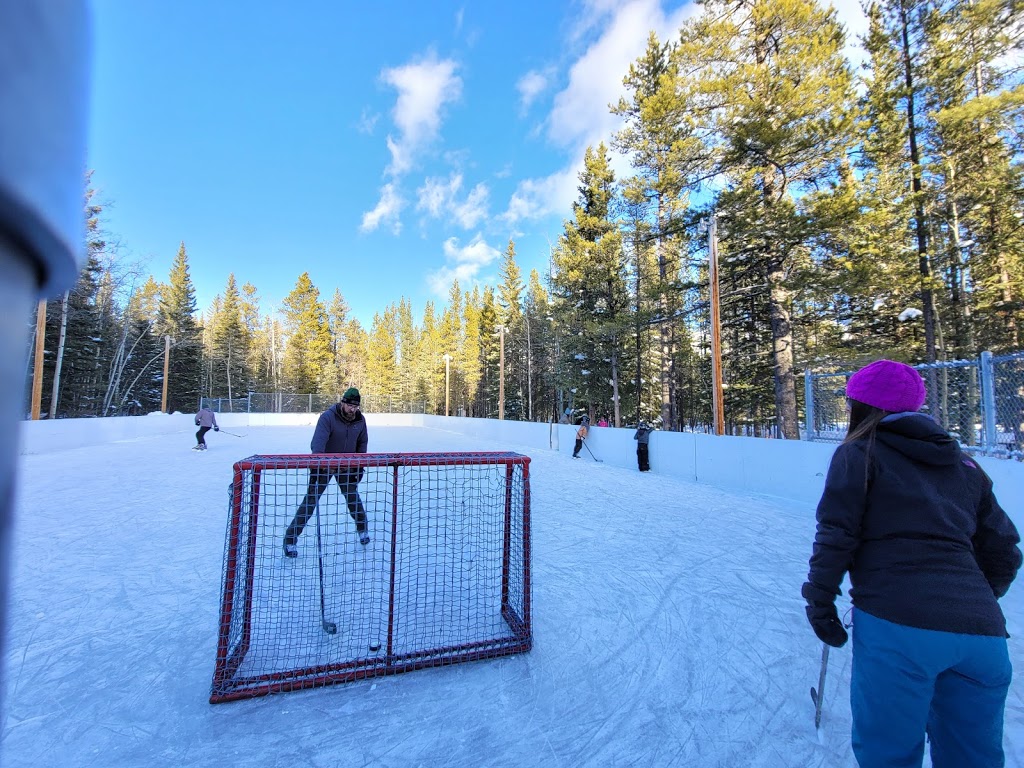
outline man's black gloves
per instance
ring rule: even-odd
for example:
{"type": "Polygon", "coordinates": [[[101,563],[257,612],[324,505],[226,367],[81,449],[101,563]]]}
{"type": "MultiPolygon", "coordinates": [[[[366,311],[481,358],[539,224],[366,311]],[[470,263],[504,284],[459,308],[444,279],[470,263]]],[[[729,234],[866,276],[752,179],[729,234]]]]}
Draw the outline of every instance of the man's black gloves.
{"type": "Polygon", "coordinates": [[[214,428],[213,428],[215,432],[219,432],[219,426],[214,426],[214,428]]]}
{"type": "Polygon", "coordinates": [[[834,603],[835,595],[821,588],[810,582],[805,582],[802,587],[801,593],[807,602],[806,613],[813,630],[820,640],[830,646],[838,648],[846,644],[848,640],[848,634],[838,616],[837,610],[834,603]]]}

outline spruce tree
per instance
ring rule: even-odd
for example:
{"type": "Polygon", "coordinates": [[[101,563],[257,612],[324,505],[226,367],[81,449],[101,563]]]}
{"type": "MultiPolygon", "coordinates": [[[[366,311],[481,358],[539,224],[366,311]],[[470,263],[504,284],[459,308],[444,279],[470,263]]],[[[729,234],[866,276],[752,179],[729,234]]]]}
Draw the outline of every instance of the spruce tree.
{"type": "Polygon", "coordinates": [[[676,429],[682,421],[676,393],[677,374],[674,367],[682,333],[678,317],[682,299],[679,283],[682,218],[689,204],[689,192],[712,174],[709,168],[709,159],[700,135],[699,110],[707,108],[702,99],[694,94],[698,86],[688,75],[688,64],[677,55],[675,43],[662,43],[652,31],[644,54],[631,65],[624,81],[628,94],[611,110],[625,118],[626,126],[614,136],[614,146],[629,156],[636,175],[626,181],[624,195],[635,207],[629,223],[643,231],[642,239],[653,244],[657,273],[648,289],[656,298],[658,310],[656,358],[659,369],[660,420],[664,429],[676,429]]]}
{"type": "MultiPolygon", "coordinates": [[[[499,325],[504,328],[504,418],[519,421],[525,417],[526,362],[526,342],[523,321],[522,296],[524,289],[521,272],[516,260],[515,244],[511,239],[506,248],[500,270],[500,281],[497,294],[499,313],[499,325]]],[[[501,342],[499,326],[499,369],[501,367],[500,350],[501,342]]]]}
{"type": "Polygon", "coordinates": [[[367,339],[365,366],[365,388],[371,393],[382,410],[390,408],[398,393],[398,353],[399,349],[398,312],[394,305],[389,305],[382,314],[376,312],[367,339]]]}
{"type": "Polygon", "coordinates": [[[409,365],[415,372],[416,385],[412,399],[424,403],[425,412],[434,414],[443,413],[444,402],[443,357],[443,349],[433,301],[428,301],[425,308],[415,356],[410,356],[409,365]]]}
{"type": "Polygon", "coordinates": [[[482,418],[496,418],[498,414],[499,386],[499,347],[498,328],[500,324],[500,316],[493,288],[486,285],[479,300],[479,311],[477,315],[479,330],[479,342],[478,353],[479,377],[473,395],[473,415],[482,418]]]}
{"type": "Polygon", "coordinates": [[[615,179],[604,143],[586,150],[583,169],[580,174],[579,199],[574,205],[574,219],[565,223],[565,232],[554,252],[552,286],[554,306],[563,335],[562,346],[563,360],[573,379],[578,382],[573,398],[576,407],[585,406],[594,416],[617,414],[619,410],[619,392],[632,320],[630,312],[631,299],[626,278],[627,273],[621,235],[611,217],[611,208],[615,193],[615,179]]]}
{"type": "Polygon", "coordinates": [[[476,407],[483,368],[482,339],[481,329],[483,301],[479,286],[474,285],[472,292],[465,292],[463,303],[464,310],[463,321],[464,334],[462,346],[456,350],[456,366],[461,374],[456,381],[460,384],[453,392],[452,414],[477,415],[476,407]]]}
{"type": "Polygon", "coordinates": [[[242,313],[242,302],[233,273],[230,273],[218,314],[212,323],[212,356],[213,367],[223,375],[220,379],[225,387],[224,392],[228,398],[232,399],[248,392],[251,377],[249,362],[251,338],[242,313]]]}
{"type": "Polygon", "coordinates": [[[202,370],[202,330],[195,321],[196,303],[195,294],[189,273],[188,257],[184,242],[182,242],[173,263],[167,284],[161,292],[155,333],[160,337],[171,336],[171,342],[167,394],[167,412],[195,412],[198,408],[202,370]]]}
{"type": "Polygon", "coordinates": [[[464,375],[462,365],[462,351],[466,341],[464,296],[458,282],[455,279],[449,288],[449,300],[442,314],[440,325],[440,337],[439,341],[443,363],[445,353],[451,356],[448,366],[449,374],[449,405],[452,415],[456,412],[456,395],[463,390],[464,375]]]}
{"type": "Polygon", "coordinates": [[[680,70],[698,78],[697,87],[707,109],[700,114],[717,166],[730,182],[716,204],[722,225],[722,254],[742,271],[739,287],[763,285],[764,306],[751,306],[756,313],[745,332],[759,334],[758,354],[766,347],[772,359],[773,414],[753,402],[745,406],[754,418],[773,419],[780,437],[799,439],[792,316],[793,295],[788,276],[814,236],[814,223],[803,209],[805,196],[835,179],[854,142],[852,131],[856,105],[852,74],[843,54],[844,34],[833,9],[826,10],[812,0],[706,0],[704,14],[686,25],[672,54],[680,70]],[[759,323],[765,313],[770,320],[766,328],[759,323]]]}
{"type": "Polygon", "coordinates": [[[310,279],[307,271],[299,276],[294,289],[282,301],[282,313],[287,336],[282,367],[283,380],[292,393],[301,394],[322,392],[321,388],[333,361],[331,333],[326,309],[319,298],[319,291],[310,279]]]}
{"type": "Polygon", "coordinates": [[[406,403],[413,401],[413,392],[416,387],[417,372],[417,355],[419,348],[419,334],[412,316],[411,302],[406,298],[402,296],[397,311],[398,350],[397,366],[398,370],[397,394],[401,402],[406,403]]]}

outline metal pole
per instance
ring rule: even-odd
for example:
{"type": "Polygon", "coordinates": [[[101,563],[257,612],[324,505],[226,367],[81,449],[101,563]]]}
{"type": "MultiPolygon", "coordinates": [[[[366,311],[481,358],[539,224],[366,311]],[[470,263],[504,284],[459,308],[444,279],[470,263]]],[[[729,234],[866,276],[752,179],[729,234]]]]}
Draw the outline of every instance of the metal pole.
{"type": "Polygon", "coordinates": [[[982,404],[982,412],[984,429],[983,444],[987,453],[991,454],[997,446],[996,427],[996,407],[994,374],[991,351],[982,351],[980,359],[980,373],[982,404]]]}
{"type": "Polygon", "coordinates": [[[43,380],[43,364],[45,341],[46,310],[47,302],[43,299],[37,304],[37,317],[33,377],[31,408],[31,420],[39,420],[41,415],[41,399],[43,380]]]}
{"type": "Polygon", "coordinates": [[[167,412],[168,387],[169,373],[169,361],[170,343],[171,337],[165,334],[165,340],[164,363],[162,389],[161,412],[167,412]]]}
{"type": "Polygon", "coordinates": [[[805,436],[807,441],[813,441],[817,439],[815,416],[814,400],[813,391],[813,372],[809,369],[805,371],[805,380],[804,384],[805,392],[805,436]]]}
{"type": "Polygon", "coordinates": [[[721,336],[717,241],[717,228],[716,217],[712,213],[709,225],[709,282],[712,355],[712,376],[713,414],[714,434],[724,435],[724,408],[723,383],[721,365],[721,336]]]}

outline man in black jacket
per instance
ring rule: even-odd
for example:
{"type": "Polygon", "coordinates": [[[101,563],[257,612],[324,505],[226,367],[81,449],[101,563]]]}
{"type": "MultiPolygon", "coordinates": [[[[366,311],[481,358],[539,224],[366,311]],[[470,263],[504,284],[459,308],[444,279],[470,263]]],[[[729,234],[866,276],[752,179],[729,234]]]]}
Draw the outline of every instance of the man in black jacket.
{"type": "MultiPolygon", "coordinates": [[[[367,545],[370,540],[365,510],[358,492],[358,484],[364,474],[362,469],[344,469],[330,471],[313,468],[310,472],[306,494],[285,534],[284,543],[284,552],[287,557],[297,557],[297,541],[306,524],[315,511],[317,503],[333,477],[337,480],[340,489],[344,495],[349,512],[355,522],[361,545],[367,545]]],[[[361,396],[358,389],[352,387],[345,392],[340,403],[333,406],[320,415],[311,443],[312,454],[331,453],[367,453],[368,439],[366,422],[360,411],[361,396]]]]}

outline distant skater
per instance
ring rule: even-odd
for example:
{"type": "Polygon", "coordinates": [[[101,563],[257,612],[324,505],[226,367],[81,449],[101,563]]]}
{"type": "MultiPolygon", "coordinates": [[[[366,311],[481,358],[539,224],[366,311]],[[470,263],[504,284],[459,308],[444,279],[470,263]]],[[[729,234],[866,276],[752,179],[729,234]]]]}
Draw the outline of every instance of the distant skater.
{"type": "Polygon", "coordinates": [[[573,458],[579,458],[579,453],[587,436],[590,422],[588,416],[583,416],[580,426],[576,434],[576,439],[573,454],[573,458]]]}
{"type": "MultiPolygon", "coordinates": [[[[297,541],[308,521],[315,512],[317,504],[333,476],[345,497],[348,510],[355,523],[360,543],[366,546],[370,541],[366,513],[358,491],[358,484],[363,476],[363,469],[356,470],[342,469],[332,472],[327,470],[311,469],[306,494],[285,534],[283,546],[286,557],[298,557],[297,541]]],[[[340,402],[321,414],[311,441],[312,454],[329,453],[367,453],[368,437],[366,422],[360,410],[361,397],[358,389],[353,387],[346,390],[340,402]]]]}
{"type": "Polygon", "coordinates": [[[633,437],[637,442],[637,458],[639,471],[644,472],[650,470],[649,459],[649,440],[652,429],[646,422],[641,421],[633,437]]]}
{"type": "Polygon", "coordinates": [[[219,431],[214,411],[208,408],[201,408],[197,413],[195,417],[195,424],[200,427],[196,434],[197,443],[192,450],[205,451],[207,448],[205,437],[206,433],[212,428],[215,433],[219,431]]]}

